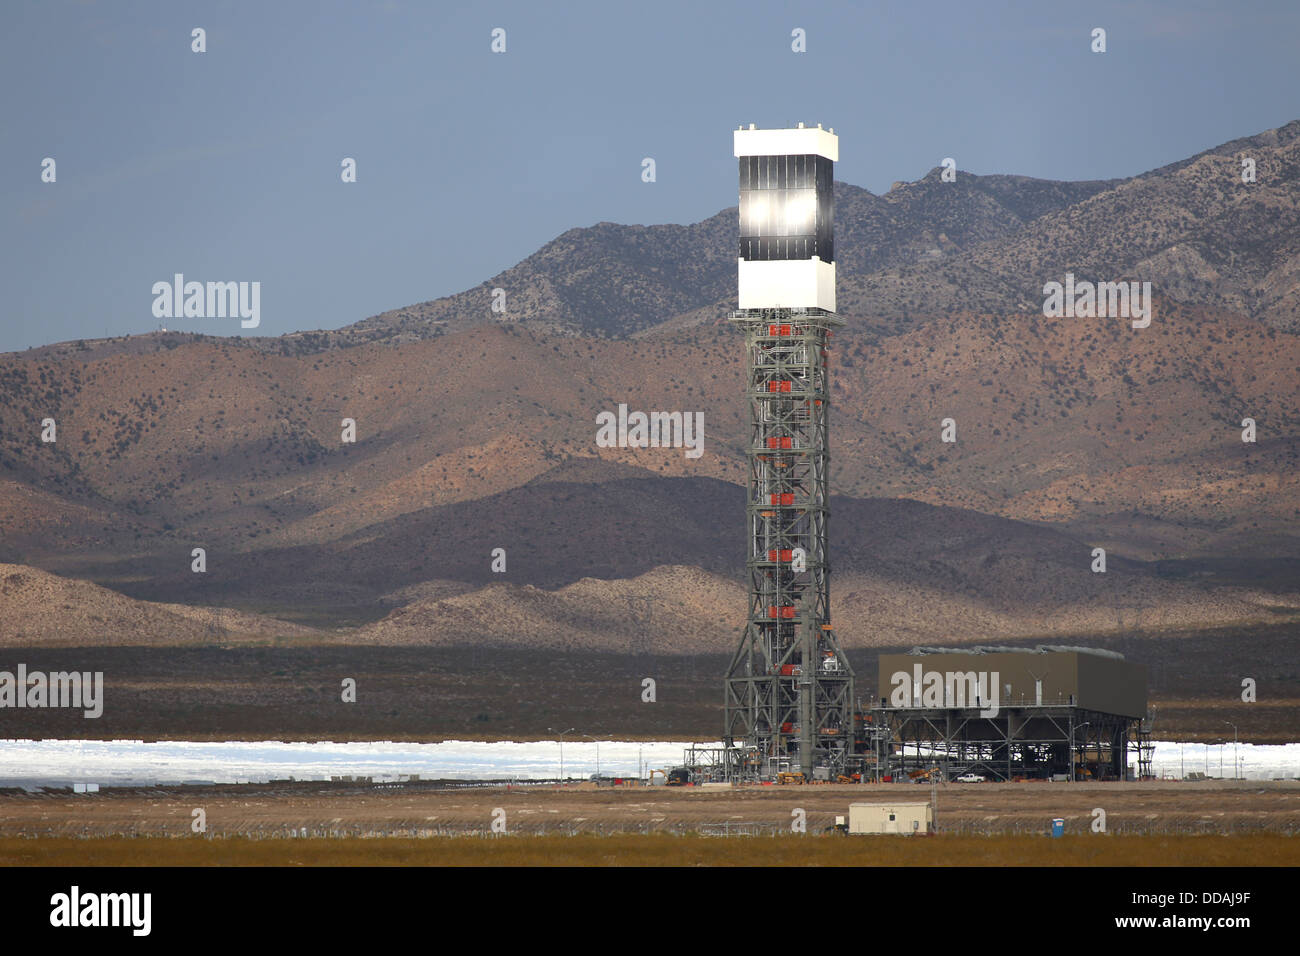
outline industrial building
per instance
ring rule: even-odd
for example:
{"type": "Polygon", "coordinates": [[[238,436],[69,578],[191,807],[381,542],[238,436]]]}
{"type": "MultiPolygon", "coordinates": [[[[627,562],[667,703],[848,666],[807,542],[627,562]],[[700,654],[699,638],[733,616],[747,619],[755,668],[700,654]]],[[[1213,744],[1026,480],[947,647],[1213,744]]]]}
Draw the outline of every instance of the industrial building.
{"type": "Polygon", "coordinates": [[[1112,652],[1079,647],[926,649],[881,657],[877,697],[863,701],[855,693],[855,676],[834,635],[830,604],[829,497],[830,339],[845,322],[836,315],[833,171],[839,144],[832,128],[758,129],[751,126],[734,131],[733,150],[739,162],[738,308],[729,318],[745,335],[748,423],[746,524],[748,613],[724,681],[724,728],[721,748],[690,747],[683,768],[697,780],[812,782],[953,778],[964,773],[991,779],[1124,779],[1129,746],[1137,745],[1141,775],[1148,775],[1151,754],[1144,668],[1112,652]]]}
{"type": "Polygon", "coordinates": [[[855,747],[873,777],[916,775],[937,769],[946,780],[970,772],[991,779],[1121,780],[1127,778],[1129,746],[1137,748],[1140,775],[1149,775],[1150,745],[1147,725],[1147,677],[1145,667],[1114,652],[1092,648],[1041,645],[1035,648],[979,647],[956,649],[915,648],[908,654],[880,655],[877,704],[860,716],[855,747]]]}

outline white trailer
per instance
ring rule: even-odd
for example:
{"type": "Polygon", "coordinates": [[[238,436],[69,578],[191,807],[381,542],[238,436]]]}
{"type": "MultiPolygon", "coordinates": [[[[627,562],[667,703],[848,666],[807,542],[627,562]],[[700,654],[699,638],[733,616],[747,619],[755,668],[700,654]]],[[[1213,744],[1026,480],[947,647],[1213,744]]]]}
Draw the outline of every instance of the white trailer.
{"type": "Polygon", "coordinates": [[[849,834],[896,834],[909,835],[930,833],[933,821],[930,803],[924,802],[866,803],[858,802],[849,805],[849,834]]]}

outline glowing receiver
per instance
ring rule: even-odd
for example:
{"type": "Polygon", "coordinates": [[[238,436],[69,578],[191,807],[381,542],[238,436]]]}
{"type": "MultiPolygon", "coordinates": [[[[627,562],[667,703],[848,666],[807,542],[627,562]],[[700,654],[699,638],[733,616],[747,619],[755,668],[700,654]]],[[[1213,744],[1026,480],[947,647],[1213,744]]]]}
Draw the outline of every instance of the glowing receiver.
{"type": "Polygon", "coordinates": [[[739,205],[738,304],[739,309],[786,308],[818,308],[834,313],[836,304],[833,234],[833,164],[838,158],[838,139],[832,131],[820,127],[758,130],[752,126],[734,131],[734,152],[739,160],[740,201],[739,205]]]}

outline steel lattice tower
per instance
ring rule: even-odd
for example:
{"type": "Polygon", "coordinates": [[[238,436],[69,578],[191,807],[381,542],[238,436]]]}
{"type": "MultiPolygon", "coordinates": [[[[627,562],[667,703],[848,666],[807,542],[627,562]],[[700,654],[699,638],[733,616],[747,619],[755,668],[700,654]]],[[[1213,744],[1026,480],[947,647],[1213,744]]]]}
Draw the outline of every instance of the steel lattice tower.
{"type": "Polygon", "coordinates": [[[834,132],[801,128],[788,130],[741,130],[736,133],[736,153],[740,160],[740,308],[729,317],[745,333],[748,428],[747,537],[748,617],[725,681],[724,746],[729,777],[770,777],[783,770],[831,780],[843,771],[853,746],[853,674],[832,632],[827,548],[830,391],[827,360],[829,336],[844,323],[834,312],[832,165],[838,154],[834,132]]]}

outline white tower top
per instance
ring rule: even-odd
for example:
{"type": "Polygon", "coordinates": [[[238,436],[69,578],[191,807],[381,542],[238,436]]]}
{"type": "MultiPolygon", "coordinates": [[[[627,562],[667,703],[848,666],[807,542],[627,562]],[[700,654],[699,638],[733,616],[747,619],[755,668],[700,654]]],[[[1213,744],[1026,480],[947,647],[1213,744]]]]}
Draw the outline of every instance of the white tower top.
{"type": "Polygon", "coordinates": [[[838,163],[838,138],[832,130],[822,130],[820,123],[814,128],[801,125],[797,128],[777,129],[756,129],[752,123],[748,129],[742,128],[734,131],[734,153],[735,157],[750,156],[795,155],[819,155],[838,163]]]}

